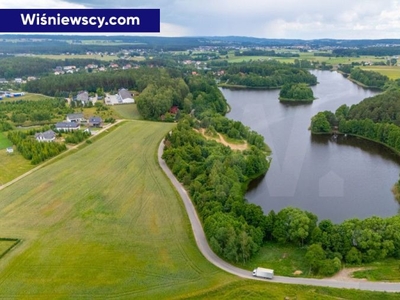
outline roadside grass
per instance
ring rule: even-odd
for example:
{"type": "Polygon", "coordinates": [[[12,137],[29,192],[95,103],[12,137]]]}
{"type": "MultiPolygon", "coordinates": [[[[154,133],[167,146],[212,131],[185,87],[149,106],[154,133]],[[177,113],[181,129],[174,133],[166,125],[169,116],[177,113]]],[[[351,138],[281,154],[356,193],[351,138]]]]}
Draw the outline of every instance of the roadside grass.
{"type": "Polygon", "coordinates": [[[8,139],[4,133],[2,132],[0,132],[0,150],[5,149],[8,147],[12,146],[12,142],[9,140],[8,139]]]}
{"type": "Polygon", "coordinates": [[[119,118],[128,119],[139,120],[143,119],[139,112],[138,113],[137,105],[135,104],[124,104],[120,105],[115,105],[111,106],[111,109],[115,111],[119,116],[119,118]]]}
{"type": "Polygon", "coordinates": [[[266,299],[305,300],[352,299],[357,300],[361,299],[376,300],[383,300],[398,299],[400,295],[399,293],[379,293],[367,291],[359,291],[352,289],[332,289],[320,287],[309,287],[301,285],[296,285],[274,284],[267,281],[266,282],[258,281],[247,281],[243,280],[241,281],[231,282],[224,286],[216,288],[210,291],[198,291],[195,295],[177,299],[223,299],[229,300],[234,299],[266,299]]]}
{"type": "Polygon", "coordinates": [[[387,76],[391,79],[396,79],[400,78],[400,67],[398,66],[367,66],[365,67],[360,67],[364,70],[370,71],[374,71],[387,76]]]}
{"type": "MultiPolygon", "coordinates": [[[[14,179],[30,170],[36,167],[30,163],[31,162],[22,157],[22,155],[15,150],[13,154],[8,154],[5,149],[0,149],[0,186],[14,179]]],[[[0,201],[2,199],[0,195],[0,201]]],[[[0,237],[2,235],[0,232],[0,237]]],[[[1,133],[0,136],[1,138],[1,133]]]]}
{"type": "Polygon", "coordinates": [[[364,278],[370,281],[400,281],[400,260],[392,259],[385,259],[385,260],[362,265],[362,267],[368,268],[364,270],[353,272],[353,277],[358,278],[364,278]]]}
{"type": "Polygon", "coordinates": [[[283,245],[276,243],[268,242],[262,247],[257,255],[245,263],[239,261],[236,265],[241,268],[251,271],[258,267],[262,267],[272,269],[274,269],[275,275],[297,277],[299,276],[292,274],[296,271],[302,271],[302,274],[298,277],[310,277],[309,268],[304,259],[306,251],[306,249],[293,246],[283,245]]]}

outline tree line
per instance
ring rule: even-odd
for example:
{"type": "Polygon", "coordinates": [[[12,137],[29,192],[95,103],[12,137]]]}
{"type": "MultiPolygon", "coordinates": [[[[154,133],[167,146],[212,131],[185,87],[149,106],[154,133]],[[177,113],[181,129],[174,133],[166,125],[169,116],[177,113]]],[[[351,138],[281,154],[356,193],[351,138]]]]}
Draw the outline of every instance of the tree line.
{"type": "Polygon", "coordinates": [[[389,80],[390,79],[386,76],[374,71],[366,71],[359,68],[352,68],[350,72],[350,78],[355,80],[363,84],[368,87],[372,88],[376,88],[383,89],[385,85],[389,80]]]}
{"type": "Polygon", "coordinates": [[[309,85],[313,85],[317,84],[317,80],[315,76],[311,74],[305,69],[296,67],[292,64],[286,64],[275,61],[270,61],[266,62],[261,62],[239,63],[231,64],[226,70],[225,74],[221,76],[221,82],[224,82],[230,85],[236,85],[260,88],[278,88],[287,83],[305,83],[309,85]]]}
{"type": "Polygon", "coordinates": [[[57,97],[69,97],[70,93],[74,94],[78,91],[82,90],[86,90],[89,92],[96,92],[97,88],[101,88],[107,92],[116,92],[121,88],[132,89],[141,92],[150,83],[156,81],[162,81],[161,77],[168,76],[167,71],[163,69],[142,67],[138,69],[121,70],[106,72],[75,74],[69,74],[61,76],[50,76],[44,77],[39,80],[27,82],[24,88],[27,91],[33,93],[39,93],[50,96],[57,97]]]}
{"type": "Polygon", "coordinates": [[[89,64],[94,64],[101,65],[106,62],[98,60],[92,59],[80,59],[68,58],[64,60],[62,59],[48,59],[33,57],[23,57],[19,56],[17,57],[0,57],[0,77],[3,77],[7,79],[13,79],[17,77],[38,76],[44,76],[52,73],[54,69],[58,66],[75,66],[78,68],[83,68],[89,64]]]}
{"type": "Polygon", "coordinates": [[[364,47],[357,49],[335,49],[331,52],[336,56],[344,56],[348,57],[349,56],[354,57],[362,55],[375,56],[397,56],[400,52],[400,47],[398,46],[393,46],[389,47],[364,47]]]}

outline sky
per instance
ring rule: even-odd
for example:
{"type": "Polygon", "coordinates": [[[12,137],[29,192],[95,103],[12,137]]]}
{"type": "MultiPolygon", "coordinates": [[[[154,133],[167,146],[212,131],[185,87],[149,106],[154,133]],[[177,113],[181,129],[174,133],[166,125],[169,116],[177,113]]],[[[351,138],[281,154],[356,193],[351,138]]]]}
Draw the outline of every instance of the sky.
{"type": "Polygon", "coordinates": [[[265,38],[316,39],[322,38],[345,39],[369,39],[400,38],[400,0],[272,0],[32,0],[0,0],[0,8],[159,8],[161,16],[161,29],[160,36],[245,36],[265,38]]]}

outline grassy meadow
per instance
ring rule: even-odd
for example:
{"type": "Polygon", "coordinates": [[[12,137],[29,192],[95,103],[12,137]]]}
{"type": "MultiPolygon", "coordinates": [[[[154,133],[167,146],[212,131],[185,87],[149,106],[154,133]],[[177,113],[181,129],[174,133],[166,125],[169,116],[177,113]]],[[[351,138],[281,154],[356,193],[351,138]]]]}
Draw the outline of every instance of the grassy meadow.
{"type": "MultiPolygon", "coordinates": [[[[16,151],[11,154],[7,153],[5,149],[0,149],[0,186],[25,173],[30,170],[36,167],[29,162],[29,161],[22,157],[23,156],[16,151]]],[[[0,191],[0,203],[2,199],[0,191]]],[[[2,133],[0,133],[0,138],[1,140],[2,133]]],[[[0,236],[1,238],[1,233],[0,236]]]]}
{"type": "MultiPolygon", "coordinates": [[[[254,60],[252,61],[261,60],[275,60],[286,63],[293,63],[295,59],[299,59],[312,61],[325,62],[328,64],[336,65],[339,64],[350,64],[353,62],[376,62],[385,61],[385,59],[375,57],[375,56],[346,57],[334,57],[316,56],[312,53],[304,52],[306,53],[299,53],[300,57],[286,57],[254,56],[235,56],[233,52],[228,53],[228,62],[238,62],[247,61],[254,60]]],[[[292,52],[294,51],[287,50],[287,52],[292,52]]]]}
{"type": "Polygon", "coordinates": [[[400,67],[398,66],[365,66],[367,67],[362,67],[363,70],[372,71],[374,71],[382,74],[387,76],[391,79],[399,79],[400,77],[400,67]]]}
{"type": "Polygon", "coordinates": [[[257,255],[245,263],[238,263],[237,266],[244,269],[252,270],[258,267],[263,267],[273,269],[277,275],[286,276],[294,276],[294,271],[300,271],[303,273],[298,277],[310,277],[309,268],[304,258],[306,253],[306,249],[288,245],[282,245],[275,243],[268,243],[262,247],[257,255]]]}
{"type": "Polygon", "coordinates": [[[378,299],[398,299],[399,295],[387,293],[376,293],[347,290],[276,284],[270,282],[245,280],[226,273],[206,261],[197,248],[183,204],[158,165],[156,157],[156,150],[162,138],[175,124],[138,121],[128,121],[82,148],[36,171],[10,186],[0,191],[0,237],[21,239],[21,243],[0,259],[0,298],[23,299],[178,299],[286,299],[378,299]]]}
{"type": "Polygon", "coordinates": [[[136,104],[123,104],[121,105],[115,105],[111,106],[111,109],[120,117],[118,118],[129,119],[138,120],[143,119],[138,111],[137,106],[136,104]]]}
{"type": "Polygon", "coordinates": [[[0,150],[5,149],[8,147],[12,146],[12,144],[10,140],[8,140],[8,139],[4,133],[2,132],[0,132],[0,150]]]}
{"type": "Polygon", "coordinates": [[[207,289],[223,283],[231,277],[205,261],[195,245],[188,220],[184,215],[184,208],[156,162],[155,151],[159,141],[174,125],[161,123],[128,122],[111,133],[79,151],[35,172],[0,192],[0,228],[1,236],[21,239],[23,243],[0,260],[0,297],[16,298],[25,295],[38,299],[52,295],[56,298],[97,297],[105,295],[126,298],[160,297],[169,298],[173,295],[183,295],[199,289],[207,289]]]}
{"type": "Polygon", "coordinates": [[[366,269],[354,272],[353,275],[356,278],[364,278],[371,281],[391,281],[396,282],[400,281],[400,261],[392,258],[386,260],[374,262],[369,264],[360,266],[366,269]]]}

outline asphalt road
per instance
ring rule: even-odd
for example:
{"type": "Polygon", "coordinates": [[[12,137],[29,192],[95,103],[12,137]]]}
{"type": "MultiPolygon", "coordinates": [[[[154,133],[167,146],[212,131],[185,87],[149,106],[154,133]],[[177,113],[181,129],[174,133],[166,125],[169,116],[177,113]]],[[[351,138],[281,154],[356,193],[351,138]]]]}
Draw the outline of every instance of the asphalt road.
{"type": "Polygon", "coordinates": [[[158,147],[158,158],[160,166],[171,181],[180,195],[183,201],[190,220],[195,239],[198,247],[207,260],[216,266],[232,274],[248,279],[280,283],[319,286],[339,288],[345,288],[375,291],[400,292],[400,283],[377,282],[361,281],[346,281],[340,280],[318,279],[291,277],[276,276],[271,280],[258,278],[252,276],[252,272],[247,270],[241,269],[231,265],[220,258],[213,252],[209,246],[203,230],[203,228],[191,199],[182,185],[178,181],[172,173],[161,156],[163,152],[163,140],[158,147]]]}

